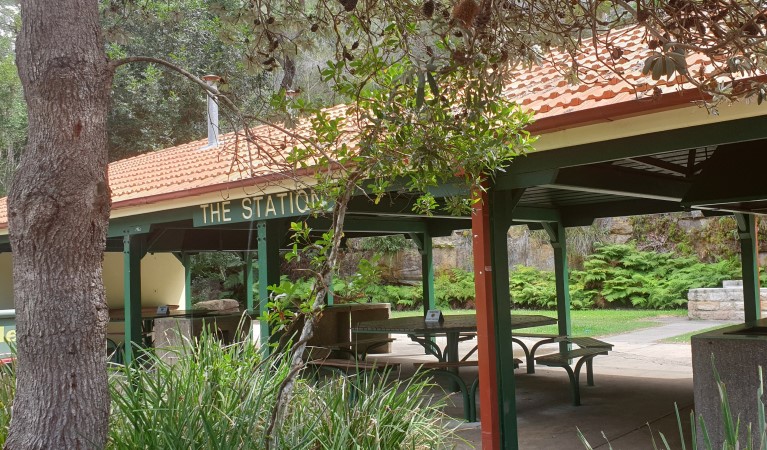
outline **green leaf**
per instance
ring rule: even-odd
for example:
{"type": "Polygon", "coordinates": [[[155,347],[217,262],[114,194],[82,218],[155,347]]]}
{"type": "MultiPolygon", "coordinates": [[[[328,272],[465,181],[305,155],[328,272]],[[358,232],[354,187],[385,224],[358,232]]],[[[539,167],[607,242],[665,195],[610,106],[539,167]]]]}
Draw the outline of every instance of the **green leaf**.
{"type": "Polygon", "coordinates": [[[670,56],[674,62],[676,67],[677,72],[683,75],[687,73],[687,66],[686,55],[682,52],[673,51],[668,53],[668,56],[670,56]]]}
{"type": "Polygon", "coordinates": [[[642,74],[645,75],[649,74],[653,69],[654,66],[657,62],[661,55],[657,52],[653,52],[645,61],[642,71],[642,74]]]}
{"type": "Polygon", "coordinates": [[[439,98],[439,88],[434,77],[431,72],[426,72],[426,77],[430,87],[432,94],[435,98],[439,98]]]}
{"type": "Polygon", "coordinates": [[[651,76],[653,80],[659,80],[666,72],[666,60],[663,56],[659,56],[655,64],[653,65],[652,74],[651,76]]]}
{"type": "Polygon", "coordinates": [[[424,103],[425,93],[425,82],[426,84],[425,76],[423,72],[418,72],[418,82],[416,92],[416,108],[421,109],[424,103]]]}

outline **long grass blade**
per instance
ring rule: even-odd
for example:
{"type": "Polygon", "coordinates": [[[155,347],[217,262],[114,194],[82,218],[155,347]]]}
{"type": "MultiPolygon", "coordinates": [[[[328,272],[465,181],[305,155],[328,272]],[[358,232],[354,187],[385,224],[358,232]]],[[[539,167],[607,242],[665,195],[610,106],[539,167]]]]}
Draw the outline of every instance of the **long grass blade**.
{"type": "Polygon", "coordinates": [[[677,422],[681,445],[682,450],[686,450],[685,439],[683,431],[682,422],[678,406],[678,405],[675,401],[674,406],[674,408],[677,422]]]}
{"type": "Polygon", "coordinates": [[[757,408],[759,435],[759,450],[763,450],[767,449],[767,430],[765,417],[764,390],[763,370],[762,366],[758,366],[758,371],[759,385],[757,391],[757,408]]]}

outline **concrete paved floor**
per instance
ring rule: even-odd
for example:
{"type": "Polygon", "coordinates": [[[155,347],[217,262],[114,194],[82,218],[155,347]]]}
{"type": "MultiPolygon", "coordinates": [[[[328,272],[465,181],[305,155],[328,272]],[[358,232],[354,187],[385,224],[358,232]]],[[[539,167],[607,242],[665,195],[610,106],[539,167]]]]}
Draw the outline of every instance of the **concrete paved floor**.
{"type": "MultiPolygon", "coordinates": [[[[615,450],[653,449],[653,435],[660,448],[664,448],[658,433],[663,433],[673,448],[681,448],[674,404],[678,404],[685,428],[685,434],[689,437],[689,416],[693,401],[691,354],[689,345],[659,343],[662,339],[719,325],[725,325],[729,322],[689,320],[679,317],[666,319],[664,325],[621,335],[601,338],[616,346],[608,356],[600,356],[594,359],[595,387],[588,387],[582,380],[581,389],[582,406],[572,406],[568,376],[563,369],[538,367],[535,374],[525,374],[524,365],[515,373],[519,444],[521,449],[551,449],[564,450],[585,448],[577,436],[577,429],[581,430],[593,448],[605,449],[610,448],[603,434],[615,450]]],[[[402,363],[402,376],[412,375],[414,363],[429,361],[434,358],[423,354],[423,349],[403,336],[398,336],[390,354],[370,355],[370,359],[379,358],[402,363]]],[[[448,395],[449,405],[445,412],[455,418],[458,434],[465,442],[456,443],[455,450],[481,448],[481,431],[478,423],[461,422],[462,408],[460,395],[448,395]]],[[[476,377],[476,368],[462,369],[462,375],[470,384],[476,377]]],[[[477,341],[465,341],[460,344],[460,354],[466,354],[477,341]]],[[[477,408],[481,417],[481,404],[477,408]]]]}

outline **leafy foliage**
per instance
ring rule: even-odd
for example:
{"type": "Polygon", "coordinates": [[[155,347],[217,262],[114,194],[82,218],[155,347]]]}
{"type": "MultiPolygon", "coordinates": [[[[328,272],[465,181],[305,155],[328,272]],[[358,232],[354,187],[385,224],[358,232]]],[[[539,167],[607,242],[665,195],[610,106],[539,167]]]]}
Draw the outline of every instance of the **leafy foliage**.
{"type": "MultiPolygon", "coordinates": [[[[111,376],[112,408],[109,449],[169,448],[264,449],[265,429],[281,383],[290,371],[290,361],[286,359],[263,360],[261,350],[248,341],[224,346],[206,331],[201,338],[176,351],[172,364],[147,352],[145,361],[116,369],[111,376]]],[[[388,382],[385,378],[373,377],[360,380],[353,376],[328,379],[314,383],[308,378],[297,379],[296,394],[288,406],[284,425],[276,431],[279,448],[304,449],[332,449],[365,448],[376,449],[429,448],[432,443],[442,444],[453,435],[438,423],[443,416],[439,402],[430,405],[423,393],[429,384],[421,379],[388,382]]]]}
{"type": "Polygon", "coordinates": [[[689,289],[694,288],[717,286],[724,280],[737,277],[739,273],[739,265],[733,260],[725,260],[711,264],[698,263],[694,258],[679,257],[666,253],[639,251],[631,244],[618,244],[599,247],[596,252],[587,259],[584,264],[583,289],[582,295],[592,298],[597,306],[630,306],[643,308],[666,309],[686,305],[686,294],[689,289]]]}
{"type": "Polygon", "coordinates": [[[373,251],[380,253],[394,253],[400,250],[412,247],[412,242],[405,238],[403,235],[397,234],[398,235],[376,236],[361,238],[359,246],[362,250],[373,251]]]}
{"type": "MultiPolygon", "coordinates": [[[[718,286],[724,280],[740,277],[740,265],[735,259],[728,259],[713,263],[700,263],[696,259],[672,254],[637,250],[634,244],[597,245],[596,252],[584,259],[585,270],[570,272],[571,307],[576,310],[597,307],[628,307],[642,309],[669,309],[685,307],[688,289],[718,286]]],[[[554,309],[557,301],[554,273],[530,267],[519,266],[510,272],[510,292],[513,308],[554,309]]],[[[435,278],[435,297],[438,308],[456,309],[473,308],[475,292],[473,272],[457,269],[439,273],[435,278]]],[[[423,303],[422,286],[393,285],[381,284],[377,282],[368,282],[356,301],[387,302],[398,310],[419,308],[423,303]]],[[[292,282],[285,279],[276,292],[286,292],[306,300],[310,292],[310,281],[304,280],[292,282]]],[[[352,282],[339,277],[334,284],[334,290],[343,300],[348,294],[347,287],[352,282]]]]}
{"type": "Polygon", "coordinates": [[[16,362],[14,361],[0,365],[0,443],[4,443],[7,437],[9,427],[12,413],[13,400],[16,390],[16,362]]]}
{"type": "MultiPolygon", "coordinates": [[[[216,74],[223,78],[221,89],[244,109],[254,112],[268,112],[271,89],[268,85],[268,77],[263,74],[249,74],[243,64],[242,48],[220,33],[220,19],[206,2],[200,0],[186,1],[152,2],[102,1],[102,18],[108,43],[108,56],[113,59],[129,56],[145,56],[162,58],[196,75],[216,74]]],[[[120,67],[116,72],[113,84],[112,106],[109,117],[110,159],[115,160],[200,139],[207,134],[206,97],[199,87],[152,64],[133,64],[120,67]]],[[[221,124],[224,130],[234,124],[228,122],[229,117],[224,114],[221,124]]]]}
{"type": "Polygon", "coordinates": [[[13,173],[20,158],[26,141],[27,113],[21,85],[16,69],[13,42],[15,38],[15,21],[18,15],[14,8],[0,5],[0,13],[4,20],[0,21],[0,195],[5,195],[13,173]]]}
{"type": "Polygon", "coordinates": [[[244,263],[238,254],[228,252],[209,252],[195,255],[191,257],[192,285],[192,299],[193,303],[206,300],[222,298],[234,298],[244,304],[245,296],[243,274],[244,263]]]}
{"type": "Polygon", "coordinates": [[[369,292],[371,300],[375,302],[382,302],[391,303],[394,309],[400,310],[409,309],[415,309],[421,307],[423,303],[423,298],[421,286],[386,285],[382,285],[377,287],[372,287],[369,292]]]}
{"type": "Polygon", "coordinates": [[[435,299],[437,306],[441,308],[462,309],[474,307],[475,293],[475,286],[473,273],[457,269],[454,269],[440,274],[435,278],[435,299]]]}
{"type": "MultiPolygon", "coordinates": [[[[647,309],[672,309],[686,306],[687,290],[695,288],[719,286],[722,280],[737,278],[740,274],[739,264],[734,260],[725,260],[715,263],[701,263],[692,258],[665,253],[638,251],[633,244],[597,245],[597,252],[585,258],[583,271],[570,271],[571,308],[584,309],[595,307],[629,307],[647,309]]],[[[556,293],[554,273],[528,267],[517,266],[510,274],[510,291],[513,308],[552,309],[556,307],[556,293]]]]}
{"type": "Polygon", "coordinates": [[[641,216],[637,216],[630,218],[633,230],[633,238],[640,250],[664,252],[672,252],[689,256],[697,256],[701,261],[712,262],[735,257],[738,253],[738,245],[736,233],[737,228],[734,218],[730,216],[711,218],[699,222],[699,226],[692,226],[687,229],[681,225],[682,221],[695,220],[689,213],[676,213],[641,216]]]}
{"type": "Polygon", "coordinates": [[[548,309],[556,307],[556,295],[555,278],[553,272],[543,271],[530,267],[518,266],[510,274],[510,285],[511,299],[514,307],[527,307],[548,309]]]}

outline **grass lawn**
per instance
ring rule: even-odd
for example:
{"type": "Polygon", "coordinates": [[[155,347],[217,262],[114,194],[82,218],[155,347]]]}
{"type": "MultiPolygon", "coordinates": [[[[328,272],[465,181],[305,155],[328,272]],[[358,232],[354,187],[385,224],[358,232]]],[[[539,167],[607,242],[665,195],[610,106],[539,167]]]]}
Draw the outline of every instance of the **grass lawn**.
{"type": "MultiPolygon", "coordinates": [[[[687,314],[687,310],[622,310],[618,310],[583,310],[571,311],[572,334],[579,336],[605,336],[626,333],[634,330],[658,326],[662,324],[658,319],[671,316],[684,318],[687,314]]],[[[515,310],[511,313],[524,314],[536,314],[556,317],[556,311],[522,310],[515,310]]],[[[524,330],[529,332],[542,333],[557,333],[556,324],[524,330]]],[[[421,311],[392,311],[392,317],[400,317],[420,315],[421,311]]],[[[472,313],[474,310],[442,310],[445,315],[472,313]]]]}
{"type": "Polygon", "coordinates": [[[726,327],[734,325],[730,323],[731,324],[720,325],[696,331],[672,337],[661,340],[660,342],[664,343],[681,344],[690,344],[691,340],[691,336],[698,334],[715,330],[721,328],[726,327]]]}

